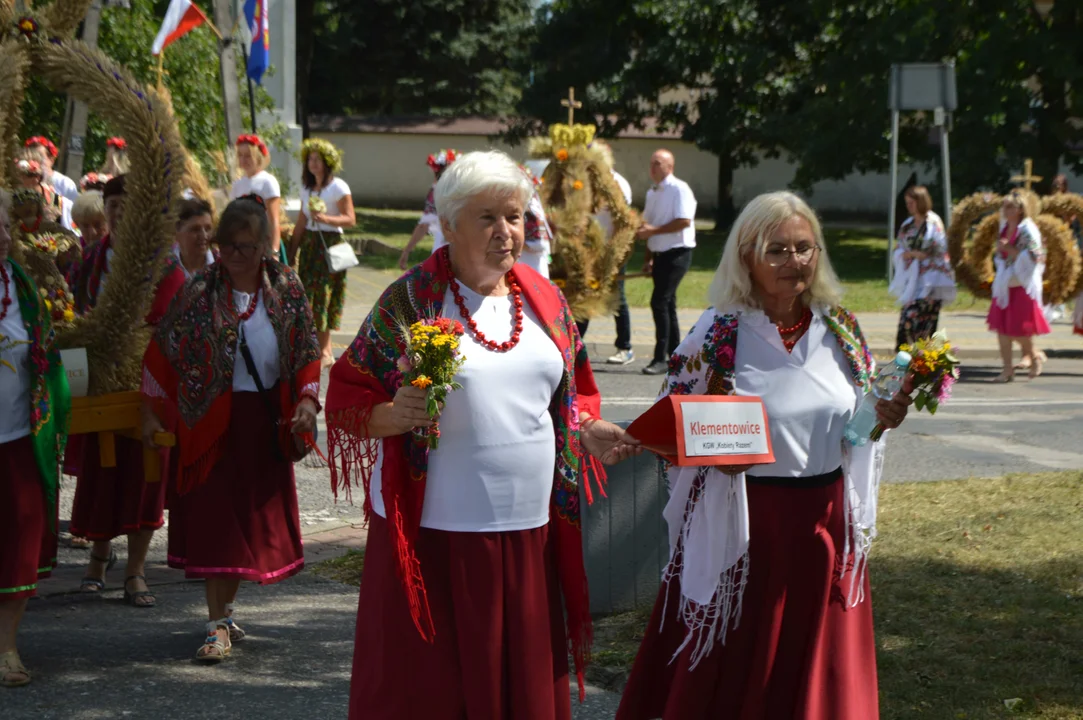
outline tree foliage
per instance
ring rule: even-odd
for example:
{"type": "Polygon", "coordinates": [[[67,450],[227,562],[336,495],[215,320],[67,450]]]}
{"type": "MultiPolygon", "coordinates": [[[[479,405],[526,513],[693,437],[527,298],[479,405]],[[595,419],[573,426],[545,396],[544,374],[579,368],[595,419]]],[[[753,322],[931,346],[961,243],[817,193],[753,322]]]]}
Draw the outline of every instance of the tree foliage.
{"type": "MultiPolygon", "coordinates": [[[[428,114],[437,115],[475,114],[505,115],[514,111],[523,82],[512,61],[521,51],[523,36],[531,17],[531,0],[349,0],[303,0],[303,14],[311,12],[312,43],[305,43],[304,52],[312,52],[307,96],[301,101],[312,113],[343,113],[373,115],[428,114]]],[[[298,66],[305,67],[309,58],[301,57],[298,66]]]]}
{"type": "MultiPolygon", "coordinates": [[[[676,131],[680,137],[720,157],[720,220],[733,216],[728,193],[733,171],[778,152],[796,164],[795,187],[808,190],[819,180],[840,179],[854,172],[882,172],[888,168],[890,117],[887,107],[889,68],[893,63],[955,61],[960,106],[953,118],[952,151],[953,185],[958,196],[980,187],[1003,188],[1026,156],[1035,158],[1037,171],[1050,181],[1062,159],[1072,170],[1083,171],[1079,150],[1083,148],[1083,98],[1075,88],[1083,88],[1083,3],[1057,1],[1044,18],[1031,0],[813,0],[800,3],[770,0],[557,0],[539,10],[528,61],[532,79],[520,105],[524,121],[508,135],[513,140],[563,116],[557,101],[574,85],[603,136],[650,126],[676,131]]],[[[905,114],[900,134],[901,160],[936,165],[939,155],[932,114],[905,114]]]]}
{"type": "Polygon", "coordinates": [[[585,112],[598,123],[601,135],[614,135],[627,128],[653,128],[674,133],[719,157],[719,218],[726,223],[734,214],[731,188],[734,171],[778,152],[784,139],[779,114],[784,110],[801,67],[800,46],[793,34],[798,27],[812,27],[780,0],[740,0],[705,2],[694,0],[559,0],[541,11],[530,63],[535,77],[521,104],[526,115],[551,121],[560,115],[557,101],[571,84],[585,90],[585,112]],[[794,15],[788,25],[779,19],[794,15]]]}
{"type": "MultiPolygon", "coordinates": [[[[183,141],[215,184],[224,184],[229,179],[217,176],[216,168],[220,165],[223,151],[228,147],[220,86],[216,36],[206,27],[199,27],[169,46],[164,53],[165,84],[170,90],[183,141]]],[[[105,7],[99,30],[99,48],[128,69],[141,83],[157,83],[157,58],[151,55],[151,48],[169,4],[169,0],[131,0],[131,9],[105,7]]],[[[66,97],[51,90],[36,78],[28,89],[23,118],[22,136],[44,134],[59,142],[63,132],[66,97]]],[[[106,117],[90,115],[85,143],[84,172],[96,169],[104,160],[106,140],[115,133],[106,117]]],[[[285,126],[270,126],[259,130],[275,147],[285,147],[285,126]]],[[[257,88],[257,112],[270,110],[274,104],[267,92],[257,88]]],[[[247,103],[242,104],[246,124],[250,123],[247,103]]],[[[210,14],[209,2],[204,1],[205,11],[210,14]]]]}

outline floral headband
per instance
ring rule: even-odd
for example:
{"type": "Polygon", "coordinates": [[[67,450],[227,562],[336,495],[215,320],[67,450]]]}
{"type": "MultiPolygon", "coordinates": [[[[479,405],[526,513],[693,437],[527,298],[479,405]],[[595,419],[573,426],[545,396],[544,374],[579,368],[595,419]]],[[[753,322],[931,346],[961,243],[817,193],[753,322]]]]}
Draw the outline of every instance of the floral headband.
{"type": "Polygon", "coordinates": [[[26,176],[35,176],[43,177],[42,167],[38,161],[21,159],[16,161],[15,162],[16,173],[26,176]]]}
{"type": "Polygon", "coordinates": [[[123,138],[119,137],[112,137],[107,140],[106,145],[119,151],[125,151],[127,146],[126,142],[123,138]]]}
{"type": "Polygon", "coordinates": [[[105,184],[113,177],[108,174],[100,174],[96,172],[89,172],[81,178],[79,184],[81,191],[85,192],[91,190],[96,190],[100,191],[104,189],[105,184]]]}
{"type": "Polygon", "coordinates": [[[54,160],[58,155],[58,150],[54,143],[44,136],[34,136],[27,139],[24,147],[29,148],[40,145],[45,148],[54,160]]]}
{"type": "Polygon", "coordinates": [[[250,145],[258,148],[262,155],[266,157],[270,154],[265,143],[260,139],[258,135],[251,134],[237,136],[236,144],[238,147],[242,145],[250,145]]]}
{"type": "Polygon", "coordinates": [[[333,174],[337,173],[342,170],[343,165],[342,152],[328,141],[321,138],[309,138],[303,142],[300,153],[300,158],[302,165],[306,165],[308,158],[312,152],[318,152],[322,158],[329,171],[333,174]]]}
{"type": "Polygon", "coordinates": [[[427,158],[427,163],[434,173],[438,172],[454,162],[459,157],[459,153],[453,149],[441,149],[437,154],[430,154],[427,158]]]}
{"type": "Polygon", "coordinates": [[[520,165],[519,167],[522,172],[530,179],[535,187],[541,185],[542,179],[533,173],[529,167],[524,165],[520,165]]]}

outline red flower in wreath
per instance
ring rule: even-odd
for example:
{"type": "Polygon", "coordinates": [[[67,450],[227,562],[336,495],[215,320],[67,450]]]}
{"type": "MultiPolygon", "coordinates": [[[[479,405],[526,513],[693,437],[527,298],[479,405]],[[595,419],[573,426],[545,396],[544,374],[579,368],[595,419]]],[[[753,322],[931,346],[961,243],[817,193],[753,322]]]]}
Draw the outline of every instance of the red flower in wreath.
{"type": "Polygon", "coordinates": [[[38,32],[39,26],[38,22],[33,17],[21,17],[17,23],[17,27],[20,33],[29,38],[33,36],[38,32]]]}
{"type": "Polygon", "coordinates": [[[258,148],[262,155],[266,157],[269,153],[267,146],[258,135],[252,134],[246,134],[238,136],[236,143],[237,146],[246,145],[250,145],[258,148]]]}
{"type": "Polygon", "coordinates": [[[107,140],[107,147],[111,147],[119,151],[125,151],[127,146],[126,140],[121,137],[112,137],[107,140]]]}
{"type": "MultiPolygon", "coordinates": [[[[27,148],[32,148],[38,146],[43,146],[54,160],[58,155],[58,150],[54,143],[44,136],[34,136],[26,139],[24,146],[27,148]]],[[[33,20],[25,17],[24,20],[29,20],[33,23],[33,20]]]]}

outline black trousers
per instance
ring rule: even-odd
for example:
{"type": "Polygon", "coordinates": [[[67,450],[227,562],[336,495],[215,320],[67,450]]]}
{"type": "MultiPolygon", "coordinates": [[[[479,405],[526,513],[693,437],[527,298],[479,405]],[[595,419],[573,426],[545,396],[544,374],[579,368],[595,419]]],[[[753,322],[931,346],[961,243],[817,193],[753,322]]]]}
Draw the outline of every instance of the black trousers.
{"type": "Polygon", "coordinates": [[[680,343],[676,299],[678,286],[690,267],[692,258],[692,248],[678,248],[653,255],[653,267],[652,274],[654,285],[650,303],[656,330],[656,342],[653,361],[666,362],[680,343]]]}
{"type": "MultiPolygon", "coordinates": [[[[630,314],[626,298],[625,289],[625,280],[621,279],[618,283],[619,301],[619,307],[615,316],[616,332],[616,336],[615,345],[618,350],[631,350],[631,335],[630,314]]],[[[622,276],[626,273],[627,264],[621,266],[620,272],[622,276]]]]}

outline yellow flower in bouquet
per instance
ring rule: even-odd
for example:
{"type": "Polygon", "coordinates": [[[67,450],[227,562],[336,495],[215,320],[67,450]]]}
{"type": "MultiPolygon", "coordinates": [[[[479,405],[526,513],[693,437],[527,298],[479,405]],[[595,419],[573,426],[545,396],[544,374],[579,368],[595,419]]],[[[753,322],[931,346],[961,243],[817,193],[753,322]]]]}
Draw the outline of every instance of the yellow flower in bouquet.
{"type": "Polygon", "coordinates": [[[327,208],[325,201],[317,195],[311,195],[309,199],[308,206],[309,211],[313,215],[326,212],[327,208]]]}
{"type": "MultiPolygon", "coordinates": [[[[448,394],[452,391],[463,387],[454,379],[466,359],[459,353],[460,339],[465,330],[461,323],[447,318],[420,320],[408,326],[401,325],[401,334],[405,344],[404,353],[397,361],[397,367],[404,377],[404,382],[426,392],[426,410],[431,419],[436,420],[448,394]]],[[[416,430],[415,434],[424,437],[429,448],[434,450],[439,444],[439,426],[435,425],[431,428],[416,430]]]]}
{"type": "Polygon", "coordinates": [[[954,353],[954,348],[945,331],[941,329],[928,339],[920,339],[912,343],[901,346],[901,350],[910,353],[912,359],[909,370],[913,377],[913,386],[916,391],[914,406],[918,410],[926,410],[934,415],[940,404],[950,398],[953,385],[958,380],[960,363],[954,353]]]}

